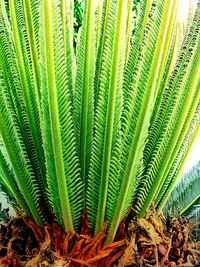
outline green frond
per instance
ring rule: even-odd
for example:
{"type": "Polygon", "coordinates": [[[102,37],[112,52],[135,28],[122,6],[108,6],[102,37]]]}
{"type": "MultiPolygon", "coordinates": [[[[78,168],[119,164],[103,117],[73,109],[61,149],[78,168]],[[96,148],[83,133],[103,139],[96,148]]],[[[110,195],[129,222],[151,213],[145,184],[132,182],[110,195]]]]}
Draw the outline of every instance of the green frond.
{"type": "Polygon", "coordinates": [[[171,210],[172,214],[175,215],[179,215],[177,214],[184,215],[189,214],[195,204],[199,203],[200,199],[200,186],[199,182],[200,176],[200,162],[199,162],[187,173],[183,176],[182,177],[179,183],[177,184],[168,200],[164,208],[165,213],[166,212],[171,210]]]}
{"type": "Polygon", "coordinates": [[[93,0],[87,0],[85,4],[85,13],[80,35],[80,41],[77,48],[77,68],[75,89],[74,104],[74,117],[76,134],[78,146],[78,153],[80,161],[81,172],[82,180],[86,186],[90,160],[93,135],[94,106],[94,88],[93,79],[94,75],[95,53],[95,4],[93,0]]]}
{"type": "Polygon", "coordinates": [[[138,58],[133,75],[133,78],[128,97],[124,99],[124,112],[122,116],[123,121],[122,128],[124,132],[123,137],[123,148],[122,157],[120,161],[120,175],[122,178],[122,182],[116,205],[114,214],[108,235],[107,242],[111,241],[115,235],[118,225],[128,210],[132,201],[135,189],[141,174],[138,176],[139,172],[142,168],[143,150],[147,139],[150,120],[156,85],[156,81],[155,77],[157,77],[161,59],[160,51],[162,51],[164,44],[163,35],[167,34],[164,28],[164,23],[168,15],[170,14],[163,11],[170,8],[170,2],[159,1],[157,4],[153,3],[149,18],[149,22],[147,24],[147,29],[144,36],[138,58]],[[152,62],[151,67],[147,62],[152,62]]]}
{"type": "Polygon", "coordinates": [[[76,64],[75,60],[73,44],[73,29],[74,31],[73,25],[74,15],[73,17],[74,9],[74,1],[72,0],[61,0],[61,12],[63,28],[64,47],[65,53],[65,58],[67,74],[68,84],[70,96],[73,103],[73,99],[75,87],[75,77],[76,71],[75,73],[76,68],[76,64]]]}
{"type": "Polygon", "coordinates": [[[101,2],[103,3],[98,5],[104,5],[100,8],[102,8],[101,13],[97,15],[101,17],[98,18],[100,21],[97,26],[98,26],[98,33],[96,43],[98,44],[96,50],[97,50],[96,55],[95,69],[94,84],[94,105],[95,109],[96,109],[99,93],[100,79],[100,75],[103,62],[102,60],[104,46],[105,44],[106,31],[108,26],[108,20],[110,16],[109,15],[112,2],[112,0],[105,0],[101,2]]]}
{"type": "Polygon", "coordinates": [[[0,96],[0,127],[1,135],[11,162],[18,186],[31,212],[37,223],[41,225],[43,220],[39,206],[40,195],[39,191],[39,187],[34,175],[30,160],[29,160],[20,130],[17,123],[15,114],[10,103],[10,98],[5,85],[3,73],[0,68],[0,85],[1,89],[0,96]]]}
{"type": "Polygon", "coordinates": [[[30,55],[29,56],[31,57],[33,81],[34,84],[36,97],[38,105],[39,113],[40,111],[40,103],[41,99],[40,84],[40,79],[38,55],[38,42],[39,22],[39,0],[28,0],[26,1],[22,1],[23,3],[24,16],[25,18],[27,32],[27,36],[29,40],[30,51],[30,55]]]}
{"type": "MultiPolygon", "coordinates": [[[[188,105],[188,109],[185,108],[185,114],[184,111],[181,120],[180,118],[181,121],[176,127],[181,130],[177,139],[176,140],[176,145],[171,156],[170,163],[169,161],[168,167],[163,175],[165,178],[173,165],[173,161],[175,160],[177,155],[179,154],[178,152],[180,148],[183,143],[188,131],[190,131],[190,124],[193,119],[193,114],[194,114],[199,111],[200,95],[200,79],[198,82],[198,75],[199,71],[198,68],[200,61],[200,56],[199,58],[200,51],[197,50],[196,55],[196,57],[194,57],[194,61],[191,62],[192,66],[189,77],[188,76],[187,82],[185,86],[187,88],[188,94],[184,100],[187,105],[188,105]],[[189,89],[191,89],[192,87],[193,91],[189,89]]],[[[156,195],[155,194],[155,199],[157,199],[157,197],[161,189],[163,182],[158,189],[158,191],[156,195]]],[[[175,141],[173,140],[173,138],[171,142],[175,141]]]]}
{"type": "MultiPolygon", "coordinates": [[[[162,74],[161,74],[159,78],[161,78],[159,88],[157,92],[157,96],[155,102],[155,106],[154,104],[151,120],[151,125],[153,125],[153,124],[157,118],[159,109],[162,101],[163,99],[164,91],[167,86],[168,81],[171,73],[174,67],[173,62],[174,64],[173,59],[176,53],[176,47],[177,41],[178,39],[176,34],[178,30],[179,29],[175,29],[175,32],[173,38],[172,36],[172,41],[171,46],[170,46],[167,60],[162,74]]],[[[157,87],[158,89],[158,84],[157,87]]]]}
{"type": "Polygon", "coordinates": [[[21,80],[20,73],[18,65],[18,59],[15,53],[14,42],[9,21],[5,13],[2,4],[0,9],[2,10],[0,18],[1,29],[0,48],[0,55],[1,63],[0,63],[2,70],[5,84],[9,95],[10,103],[16,115],[16,120],[20,130],[26,149],[29,158],[36,178],[40,186],[41,191],[45,191],[46,184],[44,178],[45,170],[43,152],[40,132],[39,125],[37,125],[37,129],[38,135],[34,137],[27,112],[27,109],[25,103],[23,91],[23,86],[21,80]],[[34,141],[38,142],[37,143],[37,150],[34,142],[34,141]],[[41,155],[38,158],[38,152],[41,155]]]}
{"type": "Polygon", "coordinates": [[[133,8],[134,4],[132,0],[128,0],[127,5],[128,15],[127,13],[127,18],[126,35],[126,53],[125,51],[126,57],[126,64],[129,56],[129,55],[131,44],[131,40],[133,27],[132,18],[133,12],[133,8]]]}
{"type": "Polygon", "coordinates": [[[28,207],[23,197],[20,192],[19,188],[16,182],[16,178],[15,177],[12,169],[11,164],[9,161],[9,157],[6,151],[6,149],[4,145],[3,144],[3,140],[0,139],[0,176],[1,190],[5,193],[7,197],[10,201],[12,203],[18,203],[19,206],[23,209],[26,214],[30,214],[29,208],[28,207]]]}
{"type": "Polygon", "coordinates": [[[40,44],[39,50],[41,61],[41,80],[42,108],[43,118],[42,129],[47,171],[47,180],[50,192],[49,197],[51,203],[57,216],[59,221],[63,221],[66,230],[70,232],[77,228],[80,221],[83,204],[83,189],[80,177],[80,169],[77,155],[75,135],[72,114],[72,105],[69,90],[65,60],[64,39],[62,24],[61,10],[60,1],[53,1],[50,0],[42,2],[41,9],[41,17],[40,22],[41,28],[39,36],[40,44]]]}
{"type": "Polygon", "coordinates": [[[105,3],[105,1],[98,1],[96,9],[96,51],[98,51],[98,49],[101,44],[101,40],[100,38],[102,26],[102,19],[103,11],[103,7],[105,3]]]}
{"type": "MultiPolygon", "coordinates": [[[[187,115],[190,109],[191,105],[193,105],[192,101],[196,89],[199,93],[198,86],[198,82],[197,75],[198,77],[199,53],[199,44],[198,42],[199,37],[198,33],[199,29],[199,19],[198,8],[189,34],[185,39],[178,61],[169,81],[164,94],[163,101],[160,107],[160,112],[157,119],[154,124],[150,129],[149,140],[146,147],[145,161],[147,165],[143,179],[141,193],[138,194],[138,201],[137,206],[140,211],[141,216],[145,213],[150,204],[156,197],[165,180],[165,178],[185,136],[187,131],[187,128],[182,132],[182,128],[184,127],[184,119],[187,115]],[[179,137],[181,141],[177,144],[179,137]],[[188,106],[184,106],[186,102],[188,106]],[[198,38],[193,38],[197,36],[198,38]]],[[[198,96],[195,101],[193,112],[197,106],[199,100],[198,96]]],[[[188,122],[187,127],[188,127],[192,119],[192,113],[188,122]]]]}
{"type": "MultiPolygon", "coordinates": [[[[105,46],[103,52],[102,65],[99,84],[100,84],[98,101],[95,115],[94,138],[89,177],[87,197],[88,211],[89,218],[96,217],[95,221],[95,233],[97,233],[101,230],[103,226],[106,207],[106,202],[108,194],[108,189],[111,173],[114,169],[117,163],[115,159],[120,154],[116,154],[115,150],[118,145],[118,138],[121,125],[120,120],[122,109],[122,80],[125,58],[125,23],[122,19],[122,16],[126,14],[125,9],[127,3],[121,1],[117,4],[116,0],[111,2],[111,12],[109,15],[108,23],[105,38],[105,46]],[[95,199],[99,199],[97,203],[95,199]]],[[[94,227],[92,220],[91,227],[94,227]]]]}
{"type": "MultiPolygon", "coordinates": [[[[23,11],[23,7],[21,1],[12,0],[14,1],[9,1],[10,12],[11,22],[11,27],[13,32],[14,44],[16,52],[17,60],[22,84],[23,94],[26,106],[27,113],[35,146],[39,163],[41,164],[44,162],[42,157],[43,153],[41,149],[41,136],[39,124],[40,124],[39,117],[39,103],[40,103],[38,81],[35,87],[33,81],[32,64],[30,54],[32,50],[29,44],[27,32],[23,11]]],[[[41,166],[41,172],[43,167],[41,166]]]]}
{"type": "Polygon", "coordinates": [[[179,179],[182,172],[183,167],[189,153],[194,140],[199,132],[200,126],[200,102],[196,110],[191,123],[190,124],[189,129],[184,140],[176,158],[174,161],[170,171],[169,172],[156,200],[157,208],[158,211],[161,211],[166,203],[166,202],[170,196],[174,187],[179,179]]]}
{"type": "Polygon", "coordinates": [[[138,22],[135,29],[133,37],[132,36],[131,46],[127,63],[125,68],[124,75],[123,88],[125,100],[129,98],[129,93],[131,85],[133,81],[133,76],[134,70],[136,66],[136,62],[138,61],[140,46],[141,48],[140,40],[142,32],[142,28],[144,24],[144,21],[146,9],[146,2],[148,1],[144,1],[141,3],[139,16],[138,18],[138,22]]]}
{"type": "MultiPolygon", "coordinates": [[[[159,203],[160,199],[160,195],[164,193],[165,192],[164,187],[172,181],[168,180],[173,177],[172,176],[168,175],[175,166],[178,166],[175,164],[182,162],[182,159],[180,162],[180,157],[182,158],[185,153],[186,155],[186,148],[189,144],[191,139],[190,132],[192,135],[195,131],[197,127],[199,119],[200,113],[200,94],[199,96],[200,80],[196,87],[196,91],[194,95],[191,97],[192,99],[191,105],[187,115],[185,118],[184,124],[176,144],[176,148],[173,152],[172,156],[171,157],[171,164],[166,172],[165,180],[163,183],[162,188],[159,189],[155,199],[155,204],[159,203]],[[184,144],[188,144],[185,148],[185,150],[183,150],[184,144]],[[187,138],[189,134],[190,138],[187,138]],[[178,155],[179,159],[178,161],[177,157],[178,155]],[[182,148],[182,152],[180,151],[182,148]]],[[[190,84],[192,84],[191,80],[189,79],[190,84]]]]}

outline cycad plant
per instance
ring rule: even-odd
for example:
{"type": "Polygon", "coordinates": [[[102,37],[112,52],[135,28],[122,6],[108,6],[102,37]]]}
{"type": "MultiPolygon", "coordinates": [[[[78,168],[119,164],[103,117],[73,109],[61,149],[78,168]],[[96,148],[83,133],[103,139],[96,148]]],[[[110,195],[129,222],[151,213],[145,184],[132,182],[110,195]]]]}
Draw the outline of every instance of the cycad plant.
{"type": "Polygon", "coordinates": [[[1,182],[9,198],[14,199],[25,214],[32,216],[40,226],[54,219],[69,233],[79,230],[82,212],[87,212],[92,233],[96,235],[104,229],[104,222],[108,221],[106,243],[110,243],[114,240],[118,227],[132,205],[138,215],[143,217],[152,202],[160,210],[163,206],[199,127],[200,103],[200,85],[199,74],[200,52],[200,1],[193,17],[180,34],[180,26],[177,18],[178,0],[145,0],[140,3],[136,29],[131,30],[133,1],[123,0],[85,1],[83,21],[75,53],[73,43],[73,0],[0,0],[0,152],[1,182]]]}

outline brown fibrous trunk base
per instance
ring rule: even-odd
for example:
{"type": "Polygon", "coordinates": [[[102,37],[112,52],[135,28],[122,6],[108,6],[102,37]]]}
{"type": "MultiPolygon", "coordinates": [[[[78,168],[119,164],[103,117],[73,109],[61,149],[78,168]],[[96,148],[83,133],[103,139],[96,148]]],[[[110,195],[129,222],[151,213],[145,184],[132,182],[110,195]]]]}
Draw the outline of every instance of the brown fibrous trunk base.
{"type": "Polygon", "coordinates": [[[91,267],[121,267],[125,266],[146,267],[161,267],[167,266],[169,267],[182,266],[188,267],[193,266],[200,266],[200,242],[195,243],[190,241],[190,235],[191,223],[186,218],[166,218],[162,215],[158,215],[154,212],[151,212],[144,218],[137,219],[135,218],[128,222],[122,222],[118,230],[115,241],[110,244],[105,244],[106,234],[106,223],[103,231],[95,237],[91,236],[88,225],[87,219],[83,214],[83,221],[81,233],[74,233],[68,234],[56,223],[48,224],[43,228],[39,227],[30,217],[19,217],[10,219],[8,222],[1,222],[0,235],[0,267],[63,267],[82,267],[86,266],[91,267]]]}

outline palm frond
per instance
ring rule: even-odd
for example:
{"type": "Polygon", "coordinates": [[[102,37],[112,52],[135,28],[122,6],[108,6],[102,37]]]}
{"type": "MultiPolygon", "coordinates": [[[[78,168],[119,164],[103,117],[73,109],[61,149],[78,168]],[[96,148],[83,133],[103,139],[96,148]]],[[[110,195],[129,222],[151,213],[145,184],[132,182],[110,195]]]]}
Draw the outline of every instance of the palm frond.
{"type": "Polygon", "coordinates": [[[65,61],[64,42],[64,38],[63,34],[60,1],[53,1],[49,0],[41,3],[41,29],[39,39],[41,44],[39,48],[41,60],[41,76],[42,82],[41,86],[42,98],[43,124],[42,123],[43,133],[43,141],[45,150],[47,173],[47,180],[50,192],[49,198],[54,208],[54,211],[60,221],[62,220],[66,229],[71,232],[80,222],[81,213],[83,206],[83,189],[80,177],[80,169],[77,155],[75,135],[72,114],[72,106],[69,91],[65,61]]]}
{"type": "Polygon", "coordinates": [[[30,125],[29,117],[27,111],[26,103],[24,99],[23,85],[21,81],[19,66],[15,51],[14,42],[14,38],[12,34],[10,23],[6,14],[3,4],[1,4],[1,38],[0,42],[1,50],[0,49],[1,66],[3,74],[3,80],[7,89],[9,96],[10,105],[12,106],[13,111],[16,115],[16,121],[20,129],[21,134],[26,148],[26,151],[30,160],[37,182],[40,186],[41,191],[45,191],[46,186],[44,177],[45,173],[45,169],[43,153],[40,130],[37,124],[37,134],[34,139],[34,134],[30,125]],[[37,149],[36,146],[34,140],[37,142],[37,149]],[[40,157],[37,155],[40,154],[40,157]]]}
{"type": "Polygon", "coordinates": [[[144,147],[147,139],[150,120],[156,87],[156,78],[159,72],[161,61],[161,56],[160,51],[164,50],[164,41],[163,37],[167,32],[164,26],[166,22],[170,17],[170,12],[168,13],[164,10],[173,10],[172,5],[168,2],[165,3],[161,1],[156,4],[152,3],[152,8],[150,12],[149,21],[147,25],[147,30],[144,35],[144,38],[141,45],[141,49],[135,69],[132,86],[128,99],[125,99],[125,105],[123,118],[124,122],[123,128],[124,130],[124,154],[121,159],[122,168],[120,171],[120,175],[122,178],[122,183],[110,229],[108,236],[108,241],[112,240],[117,230],[117,224],[122,220],[128,209],[132,200],[135,189],[141,174],[143,153],[144,147]],[[147,62],[152,62],[151,67],[147,62]],[[154,27],[154,22],[158,26],[154,27]],[[146,42],[146,38],[148,38],[148,42],[146,42]],[[128,157],[124,155],[128,153],[128,157]],[[133,122],[129,124],[130,120],[133,122]]]}
{"type": "Polygon", "coordinates": [[[105,44],[106,32],[108,25],[108,20],[110,17],[109,15],[112,2],[112,0],[104,0],[103,3],[102,10],[100,14],[98,14],[99,18],[97,19],[101,22],[99,26],[98,24],[98,33],[97,40],[96,42],[100,45],[97,45],[97,55],[95,67],[94,86],[95,87],[94,94],[94,105],[96,109],[98,99],[99,91],[100,75],[103,62],[102,63],[103,58],[102,58],[104,46],[105,44]]]}
{"type": "Polygon", "coordinates": [[[73,99],[70,101],[73,101],[74,92],[75,88],[75,77],[76,71],[75,73],[76,68],[76,64],[74,55],[73,40],[73,22],[74,18],[73,14],[74,6],[74,1],[72,0],[62,0],[61,3],[61,12],[63,27],[64,48],[65,52],[65,58],[67,74],[68,84],[70,96],[73,99]]]}
{"type": "Polygon", "coordinates": [[[200,162],[198,162],[189,172],[182,176],[180,182],[177,184],[168,200],[164,208],[165,213],[166,212],[170,210],[171,210],[172,214],[175,215],[187,215],[191,213],[193,207],[200,202],[200,186],[199,182],[200,176],[200,162]]]}
{"type": "Polygon", "coordinates": [[[39,113],[40,111],[40,102],[41,98],[40,85],[40,79],[38,55],[38,42],[39,22],[39,0],[30,0],[26,1],[23,1],[24,18],[25,18],[27,32],[27,36],[29,40],[30,52],[31,61],[33,69],[32,72],[33,72],[34,86],[36,89],[36,100],[37,98],[39,113]]]}
{"type": "Polygon", "coordinates": [[[0,124],[1,134],[4,144],[6,144],[6,149],[15,174],[17,184],[33,216],[38,224],[42,225],[42,216],[39,207],[39,201],[40,197],[39,192],[39,186],[36,181],[30,160],[29,160],[20,130],[16,121],[16,116],[14,112],[10,103],[9,93],[8,95],[7,89],[4,83],[3,74],[0,68],[0,85],[1,83],[0,101],[1,105],[0,110],[0,124]]]}
{"type": "Polygon", "coordinates": [[[95,3],[91,0],[87,0],[85,4],[85,13],[83,22],[81,30],[80,41],[77,48],[77,68],[75,90],[74,109],[74,113],[75,127],[77,139],[78,147],[78,153],[80,161],[82,179],[85,185],[88,174],[92,143],[93,135],[94,104],[94,87],[93,83],[94,71],[95,57],[94,59],[95,51],[95,3]]]}
{"type": "Polygon", "coordinates": [[[9,157],[8,155],[5,147],[2,140],[0,140],[0,180],[1,186],[0,184],[1,189],[5,194],[10,203],[16,203],[12,206],[16,206],[17,203],[24,211],[26,214],[30,214],[30,211],[27,205],[25,200],[20,192],[20,190],[16,182],[16,177],[15,179],[14,173],[11,166],[11,162],[9,162],[9,157]]]}
{"type": "MultiPolygon", "coordinates": [[[[184,140],[173,163],[171,168],[159,193],[155,203],[157,205],[157,209],[160,210],[162,209],[170,195],[177,181],[180,177],[181,172],[185,161],[193,143],[193,139],[194,141],[196,136],[199,132],[199,130],[198,130],[200,122],[200,101],[197,107],[184,140]]],[[[191,113],[188,114],[191,115],[191,113]]]]}
{"type": "Polygon", "coordinates": [[[146,211],[151,203],[155,200],[166,178],[167,173],[172,165],[172,163],[176,156],[186,134],[194,113],[190,114],[189,118],[184,129],[184,118],[186,118],[192,106],[194,112],[198,104],[199,96],[194,96],[197,91],[199,95],[198,82],[198,67],[197,67],[199,60],[199,33],[198,35],[199,27],[199,10],[197,9],[190,31],[190,34],[186,36],[176,65],[166,88],[158,116],[154,123],[150,129],[149,140],[146,147],[146,153],[144,154],[146,163],[146,168],[142,184],[141,194],[139,194],[137,206],[140,210],[140,214],[143,215],[146,211]],[[195,97],[195,103],[191,100],[195,97]],[[186,57],[184,62],[181,58],[186,57]],[[189,103],[186,108],[185,103],[189,103]]]}
{"type": "Polygon", "coordinates": [[[22,1],[9,1],[11,25],[13,36],[14,43],[18,64],[22,87],[27,113],[28,118],[35,147],[41,171],[44,171],[44,160],[41,142],[41,138],[39,114],[39,92],[38,81],[36,86],[34,86],[32,78],[33,78],[32,67],[32,63],[30,55],[30,51],[33,51],[33,49],[30,50],[30,44],[29,44],[27,32],[23,10],[22,1]]]}
{"type": "Polygon", "coordinates": [[[103,64],[101,69],[99,94],[95,116],[94,139],[89,177],[88,194],[88,213],[91,218],[91,214],[96,215],[95,224],[95,233],[98,233],[103,227],[106,205],[110,172],[114,170],[116,162],[115,157],[117,156],[115,151],[117,144],[118,135],[120,128],[120,118],[122,110],[122,77],[124,65],[125,43],[125,23],[122,18],[126,13],[126,1],[122,2],[111,1],[111,11],[107,27],[105,38],[105,42],[106,44],[103,51],[103,56],[102,60],[103,64]],[[95,194],[91,192],[95,189],[95,194]]]}

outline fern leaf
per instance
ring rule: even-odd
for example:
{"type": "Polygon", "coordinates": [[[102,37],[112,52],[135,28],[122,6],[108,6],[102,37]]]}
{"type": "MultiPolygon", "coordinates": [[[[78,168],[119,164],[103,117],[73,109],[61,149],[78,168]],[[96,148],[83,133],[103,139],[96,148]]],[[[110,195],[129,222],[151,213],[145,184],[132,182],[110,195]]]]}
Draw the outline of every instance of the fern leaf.
{"type": "Polygon", "coordinates": [[[39,1],[37,0],[30,0],[26,1],[23,1],[24,14],[26,25],[29,40],[30,50],[31,61],[33,66],[33,70],[34,86],[36,88],[35,93],[39,111],[40,113],[40,103],[41,99],[40,84],[40,79],[38,55],[38,40],[39,20],[39,15],[38,17],[39,11],[39,1]]]}
{"type": "Polygon", "coordinates": [[[75,83],[75,71],[76,67],[75,62],[73,44],[73,15],[74,1],[72,0],[62,0],[61,3],[61,12],[63,27],[64,48],[65,52],[65,57],[67,73],[69,92],[72,99],[71,101],[73,102],[74,91],[75,83]]]}
{"type": "Polygon", "coordinates": [[[26,107],[28,117],[31,128],[32,133],[39,164],[40,162],[41,172],[44,168],[43,162],[44,164],[43,152],[41,149],[41,136],[39,124],[39,93],[35,90],[38,88],[34,86],[32,82],[32,70],[30,69],[31,63],[29,57],[30,50],[28,42],[28,38],[23,14],[22,11],[23,10],[21,1],[14,1],[9,2],[11,21],[12,31],[13,29],[14,42],[17,58],[21,79],[23,91],[26,107]]]}
{"type": "MultiPolygon", "coordinates": [[[[101,12],[99,20],[101,20],[101,24],[97,26],[99,27],[98,30],[97,43],[100,45],[97,45],[97,57],[95,67],[94,86],[95,86],[94,97],[94,105],[96,109],[99,93],[100,79],[100,75],[103,61],[102,63],[103,57],[102,59],[104,49],[106,32],[108,24],[109,14],[112,2],[112,0],[104,0],[102,4],[102,12],[101,12]]],[[[101,6],[101,4],[98,5],[101,6]]]]}

